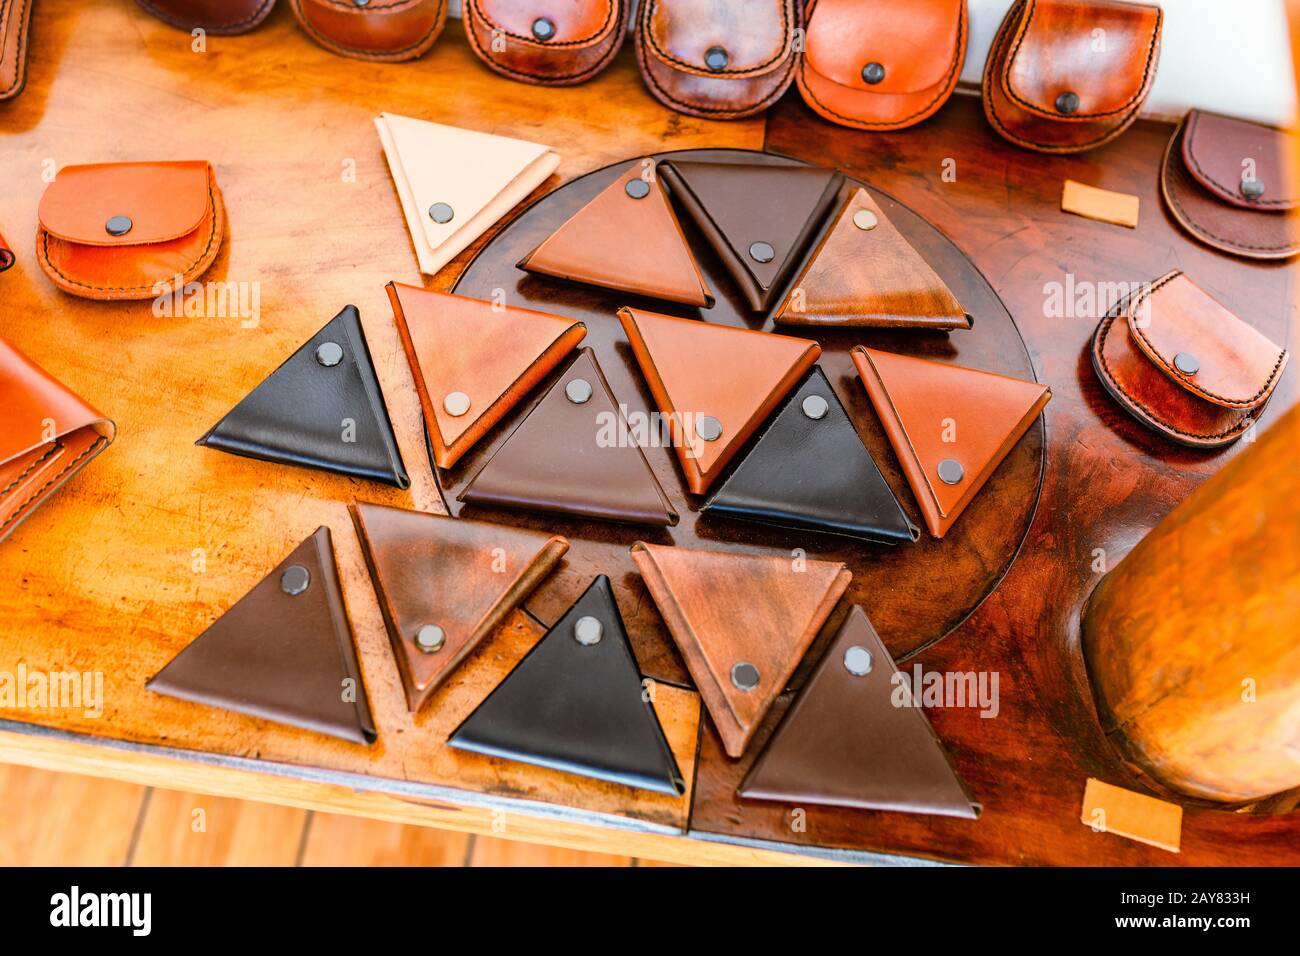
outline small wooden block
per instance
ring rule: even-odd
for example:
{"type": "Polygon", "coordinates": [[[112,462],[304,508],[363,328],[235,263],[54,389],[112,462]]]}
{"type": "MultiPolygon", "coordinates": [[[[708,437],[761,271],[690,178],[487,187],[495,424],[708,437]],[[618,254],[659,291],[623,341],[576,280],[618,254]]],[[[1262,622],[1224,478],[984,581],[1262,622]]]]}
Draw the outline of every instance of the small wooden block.
{"type": "Polygon", "coordinates": [[[1080,821],[1098,831],[1112,833],[1175,853],[1180,852],[1182,808],[1175,804],[1114,786],[1090,777],[1086,785],[1080,821]]]}
{"type": "Polygon", "coordinates": [[[1061,202],[1062,211],[1073,213],[1087,218],[1133,228],[1137,227],[1140,201],[1138,196],[1106,190],[1067,179],[1064,184],[1061,202]]]}

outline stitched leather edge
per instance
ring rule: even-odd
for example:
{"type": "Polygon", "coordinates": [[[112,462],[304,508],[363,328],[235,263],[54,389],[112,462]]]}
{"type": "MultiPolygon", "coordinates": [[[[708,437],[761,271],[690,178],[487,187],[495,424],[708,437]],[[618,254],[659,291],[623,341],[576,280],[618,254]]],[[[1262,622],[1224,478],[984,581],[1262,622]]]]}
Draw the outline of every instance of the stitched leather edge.
{"type": "MultiPolygon", "coordinates": [[[[1300,205],[1300,200],[1276,200],[1261,199],[1241,201],[1244,197],[1239,196],[1233,189],[1224,185],[1204,168],[1197,159],[1194,144],[1197,129],[1202,112],[1194,109],[1189,111],[1184,121],[1186,127],[1183,139],[1182,155],[1185,163],[1195,175],[1200,184],[1226,201],[1239,208],[1247,209],[1269,207],[1280,211],[1293,209],[1300,205]]],[[[1271,127],[1265,127],[1261,124],[1253,124],[1274,132],[1271,127]]]]}
{"type": "MultiPolygon", "coordinates": [[[[471,17],[463,18],[465,33],[473,51],[487,67],[507,77],[540,85],[574,85],[587,81],[607,68],[621,48],[626,35],[626,18],[620,12],[620,23],[611,37],[609,47],[593,64],[577,73],[558,75],[530,73],[507,66],[494,58],[491,53],[483,48],[476,34],[475,23],[471,17]]],[[[622,10],[623,0],[617,0],[617,6],[622,10]]],[[[553,44],[550,48],[559,49],[563,44],[553,44]]],[[[544,45],[532,44],[535,48],[542,49],[544,45]]],[[[592,48],[600,44],[590,44],[592,48]]]]}
{"type": "MultiPolygon", "coordinates": [[[[447,11],[446,0],[439,0],[437,13],[429,31],[413,44],[397,49],[378,52],[344,45],[326,37],[311,23],[302,9],[302,0],[290,0],[291,7],[299,24],[318,45],[339,55],[370,61],[393,62],[419,58],[433,46],[445,26],[447,11]]],[[[322,0],[324,2],[355,9],[351,3],[338,3],[334,0],[322,0]]],[[[389,7],[366,7],[367,10],[384,9],[389,7]]],[[[412,7],[423,0],[411,0],[412,7]]],[[[388,6],[396,7],[399,3],[388,6]]]]}
{"type": "Polygon", "coordinates": [[[37,459],[0,491],[0,500],[21,483],[50,458],[66,447],[56,439],[48,451],[37,459]]]}
{"type": "MultiPolygon", "coordinates": [[[[16,0],[22,3],[21,17],[18,25],[19,33],[16,51],[14,81],[7,87],[0,90],[0,100],[5,100],[17,96],[25,88],[26,74],[26,47],[28,39],[30,23],[30,13],[34,0],[16,0]]],[[[9,6],[15,0],[0,0],[0,37],[5,33],[10,19],[7,13],[13,8],[9,6]]]]}
{"type": "Polygon", "coordinates": [[[11,515],[0,526],[0,540],[4,537],[13,526],[26,517],[29,507],[42,500],[65,478],[105,447],[110,442],[107,437],[101,436],[74,458],[61,470],[48,480],[17,506],[11,515]]]}
{"type": "Polygon", "coordinates": [[[480,22],[491,30],[500,30],[505,36],[539,50],[556,49],[567,47],[594,46],[610,28],[611,20],[616,16],[625,22],[623,0],[606,0],[607,12],[605,19],[597,30],[585,37],[570,41],[544,42],[503,29],[482,9],[480,0],[464,0],[462,14],[464,21],[468,25],[472,19],[480,22]],[[466,17],[466,7],[469,13],[466,17]]]}
{"type": "Polygon", "coordinates": [[[638,23],[637,34],[638,45],[645,45],[664,63],[679,70],[693,75],[723,79],[736,79],[760,76],[777,68],[781,61],[796,54],[793,48],[793,22],[799,18],[795,7],[796,0],[777,0],[781,7],[782,28],[785,39],[781,49],[770,59],[755,66],[740,70],[730,70],[712,71],[674,56],[661,48],[654,34],[651,22],[657,0],[643,0],[643,9],[638,23]]]}
{"type": "Polygon", "coordinates": [[[264,0],[260,7],[242,20],[211,24],[207,24],[194,20],[182,20],[160,9],[148,0],[137,0],[140,7],[159,20],[178,29],[189,30],[200,28],[209,33],[220,35],[233,35],[253,29],[266,19],[275,4],[275,0],[264,0]]]}

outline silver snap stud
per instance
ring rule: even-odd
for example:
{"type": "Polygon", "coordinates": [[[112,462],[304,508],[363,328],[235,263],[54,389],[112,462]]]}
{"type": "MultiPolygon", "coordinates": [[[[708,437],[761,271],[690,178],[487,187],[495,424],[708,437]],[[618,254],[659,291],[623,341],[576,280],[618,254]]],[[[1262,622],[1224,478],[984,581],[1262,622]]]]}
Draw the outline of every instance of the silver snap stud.
{"type": "Polygon", "coordinates": [[[869,650],[859,645],[853,645],[846,649],[844,656],[844,666],[851,675],[858,677],[864,676],[871,671],[873,664],[873,659],[869,650]]]}
{"type": "Polygon", "coordinates": [[[940,461],[937,466],[937,474],[944,483],[951,485],[955,485],[961,482],[964,476],[964,467],[956,459],[946,458],[940,461]]]}
{"type": "Polygon", "coordinates": [[[1178,352],[1174,358],[1174,364],[1177,370],[1182,374],[1190,376],[1196,374],[1199,370],[1200,366],[1199,361],[1195,355],[1187,352],[1178,352]]]}
{"type": "Polygon", "coordinates": [[[719,72],[725,69],[729,63],[729,56],[726,50],[720,46],[713,46],[708,49],[705,54],[705,63],[709,70],[713,72],[719,72]]]}
{"type": "Polygon", "coordinates": [[[603,624],[598,618],[591,616],[583,616],[574,623],[574,639],[583,646],[591,646],[599,643],[603,635],[603,624]]]}
{"type": "Polygon", "coordinates": [[[1260,180],[1252,178],[1242,180],[1240,188],[1242,195],[1249,199],[1254,200],[1259,198],[1265,193],[1265,184],[1260,180]]]}
{"type": "Polygon", "coordinates": [[[133,227],[133,222],[128,216],[122,215],[116,215],[109,218],[105,225],[105,229],[108,234],[114,236],[120,236],[129,232],[133,227]]]}
{"type": "Polygon", "coordinates": [[[861,72],[864,81],[870,85],[876,85],[884,80],[886,73],[885,69],[882,64],[873,61],[865,65],[861,72]]]}
{"type": "Polygon", "coordinates": [[[1076,112],[1080,105],[1080,99],[1076,92],[1071,91],[1067,91],[1060,94],[1055,101],[1056,108],[1060,113],[1068,115],[1076,112]]]}
{"type": "Polygon", "coordinates": [[[625,187],[625,191],[627,195],[634,199],[641,199],[646,197],[650,192],[650,184],[643,179],[638,177],[628,181],[625,187]]]}
{"type": "Polygon", "coordinates": [[[364,8],[370,5],[371,0],[352,0],[354,6],[360,8],[364,8]]]}
{"type": "Polygon", "coordinates": [[[771,262],[775,257],[775,251],[773,246],[769,243],[762,241],[755,241],[749,248],[749,254],[756,262],[763,263],[771,262]]]}
{"type": "Polygon", "coordinates": [[[469,410],[471,403],[469,396],[465,392],[456,391],[448,394],[444,397],[443,405],[446,412],[453,417],[459,417],[465,414],[469,410]]]}
{"type": "Polygon", "coordinates": [[[566,399],[575,404],[584,404],[590,399],[593,393],[593,388],[589,382],[581,378],[575,378],[566,384],[565,389],[566,399]]]}
{"type": "Polygon", "coordinates": [[[819,395],[810,395],[805,398],[801,405],[802,410],[805,416],[813,420],[819,420],[825,417],[829,409],[829,405],[825,398],[819,395]]]}
{"type": "Polygon", "coordinates": [[[445,224],[451,221],[454,217],[454,211],[451,205],[444,202],[433,203],[429,208],[428,213],[431,219],[436,223],[441,224],[445,224]]]}
{"type": "Polygon", "coordinates": [[[445,632],[441,627],[431,624],[425,624],[420,627],[415,636],[415,644],[422,651],[426,653],[434,653],[442,649],[445,642],[445,632]]]}
{"type": "Polygon", "coordinates": [[[307,568],[300,565],[291,565],[282,574],[280,581],[281,591],[290,596],[299,596],[309,588],[311,577],[307,568]]]}
{"type": "Polygon", "coordinates": [[[869,210],[864,209],[856,211],[852,221],[857,228],[864,231],[869,231],[873,229],[877,226],[879,221],[877,215],[869,210]]]}
{"type": "Polygon", "coordinates": [[[319,345],[314,355],[319,365],[327,368],[337,366],[343,359],[344,351],[340,345],[330,340],[319,345]]]}
{"type": "Polygon", "coordinates": [[[696,433],[699,438],[705,441],[712,442],[718,440],[724,431],[721,423],[715,416],[703,415],[696,422],[696,433]]]}
{"type": "Polygon", "coordinates": [[[748,692],[753,690],[758,686],[760,675],[757,667],[750,662],[738,662],[731,668],[730,677],[733,684],[737,689],[748,692]]]}
{"type": "Polygon", "coordinates": [[[545,42],[553,38],[556,33],[556,28],[554,23],[548,18],[542,17],[534,20],[531,26],[531,31],[534,37],[539,41],[545,42]]]}

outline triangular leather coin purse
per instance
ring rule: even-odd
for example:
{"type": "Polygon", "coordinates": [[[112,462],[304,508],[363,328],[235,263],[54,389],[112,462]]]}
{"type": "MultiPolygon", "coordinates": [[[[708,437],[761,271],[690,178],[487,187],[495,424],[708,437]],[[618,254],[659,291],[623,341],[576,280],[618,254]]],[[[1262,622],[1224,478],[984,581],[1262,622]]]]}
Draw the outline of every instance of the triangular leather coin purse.
{"type": "Polygon", "coordinates": [[[356,307],[349,304],[195,443],[241,456],[292,465],[315,468],[407,488],[409,484],[356,307]]]}
{"type": "Polygon", "coordinates": [[[666,316],[624,307],[617,313],[659,410],[664,416],[691,493],[704,494],[743,445],[813,365],[822,351],[816,341],[666,316]]]}
{"type": "Polygon", "coordinates": [[[449,675],[551,571],[570,545],[565,538],[493,524],[358,502],[350,507],[380,604],[411,712],[415,713],[449,675]]]}
{"type": "Polygon", "coordinates": [[[816,366],[763,430],[753,446],[703,509],[710,513],[784,527],[818,530],[891,544],[916,540],[920,533],[903,512],[820,367],[816,366]]]}
{"type": "Polygon", "coordinates": [[[896,228],[865,189],[857,187],[846,198],[837,216],[780,305],[775,318],[779,324],[792,325],[952,329],[970,329],[972,320],[945,283],[896,228]]]}
{"type": "Polygon", "coordinates": [[[728,756],[738,758],[820,630],[853,576],[842,563],[661,546],[636,542],[630,553],[665,621],[718,730],[728,756]]]}
{"type": "Polygon", "coordinates": [[[145,685],[154,692],[304,728],[359,743],[372,744],[376,736],[338,577],[329,529],[322,526],[145,685]]]}
{"type": "Polygon", "coordinates": [[[999,465],[1033,423],[1052,396],[1048,386],[992,373],[857,346],[851,350],[852,358],[932,535],[941,539],[999,465]]]}
{"type": "Polygon", "coordinates": [[[842,173],[824,168],[790,164],[739,164],[673,160],[660,163],[661,177],[726,267],[753,312],[766,312],[795,270],[806,249],[835,202],[843,181],[842,173]]]}
{"type": "Polygon", "coordinates": [[[387,288],[396,324],[421,402],[436,466],[449,469],[537,384],[558,365],[587,333],[582,322],[514,306],[495,307],[492,303],[391,282],[387,288]]]}
{"type": "Polygon", "coordinates": [[[559,165],[559,156],[548,146],[507,137],[385,113],[374,120],[416,252],[421,273],[433,275],[544,182],[559,165]]]}
{"type": "Polygon", "coordinates": [[[673,795],[684,793],[684,781],[653,707],[644,694],[642,680],[607,576],[601,575],[453,734],[447,743],[452,747],[673,795]]]}
{"type": "Polygon", "coordinates": [[[665,192],[655,173],[654,160],[646,159],[633,165],[519,262],[518,267],[526,271],[705,308],[715,303],[665,192]]]}
{"type": "Polygon", "coordinates": [[[738,789],[742,798],[977,818],[981,809],[956,773],[943,746],[925,716],[913,688],[897,679],[898,670],[863,610],[854,605],[829,648],[738,789]]]}
{"type": "Polygon", "coordinates": [[[638,445],[633,441],[617,403],[590,348],[585,348],[459,494],[459,499],[470,504],[522,508],[604,520],[664,526],[676,525],[678,518],[638,445]]]}

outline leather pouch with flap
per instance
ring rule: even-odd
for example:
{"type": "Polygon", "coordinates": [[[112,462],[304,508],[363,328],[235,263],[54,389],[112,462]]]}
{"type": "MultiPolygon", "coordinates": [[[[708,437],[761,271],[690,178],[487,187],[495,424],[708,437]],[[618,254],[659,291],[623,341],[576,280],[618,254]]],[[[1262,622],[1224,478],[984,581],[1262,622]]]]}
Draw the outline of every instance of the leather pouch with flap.
{"type": "Polygon", "coordinates": [[[814,0],[808,4],[806,51],[796,75],[799,89],[807,105],[822,117],[840,125],[869,130],[894,130],[910,126],[932,116],[947,100],[957,85],[965,58],[968,32],[968,18],[965,0],[814,0]]]}
{"type": "Polygon", "coordinates": [[[1099,0],[1019,0],[1006,14],[987,58],[983,82],[983,101],[988,122],[1006,139],[1025,148],[1054,153],[1074,153],[1097,147],[1116,137],[1135,121],[1154,81],[1159,56],[1163,15],[1159,6],[1099,0]]]}
{"type": "Polygon", "coordinates": [[[275,0],[136,0],[143,9],[157,18],[174,27],[188,31],[198,28],[215,35],[235,35],[251,31],[263,22],[275,6],[275,0]]]}
{"type": "Polygon", "coordinates": [[[1169,140],[1161,172],[1161,189],[1166,203],[1175,220],[1194,237],[1219,250],[1254,259],[1282,259],[1300,253],[1300,191],[1287,166],[1296,146],[1293,136],[1275,128],[1192,109],[1169,140]]]}
{"type": "Polygon", "coordinates": [[[642,0],[636,35],[637,52],[643,78],[653,95],[667,106],[685,114],[714,119],[735,119],[759,113],[780,98],[793,80],[798,60],[794,34],[801,18],[799,0],[749,0],[743,4],[722,0],[642,0]]]}
{"type": "Polygon", "coordinates": [[[53,492],[108,445],[115,436],[115,424],[101,415],[5,341],[0,340],[0,542],[4,539],[53,492]]]}
{"type": "Polygon", "coordinates": [[[372,0],[364,4],[353,0],[291,0],[291,6],[300,25],[315,42],[336,54],[373,61],[404,61],[420,57],[432,47],[445,26],[448,0],[372,0]]]}
{"type": "Polygon", "coordinates": [[[0,102],[16,96],[24,89],[26,74],[26,60],[32,0],[6,0],[0,3],[0,102]]]}
{"type": "Polygon", "coordinates": [[[1119,404],[1142,423],[1180,444],[1196,447],[1218,447],[1235,441],[1258,419],[1286,367],[1288,353],[1219,303],[1177,269],[1130,298],[1100,322],[1092,340],[1092,362],[1099,379],[1119,404]]]}
{"type": "Polygon", "coordinates": [[[37,261],[50,279],[66,292],[86,298],[108,300],[149,299],[181,286],[202,274],[216,259],[223,237],[226,216],[212,167],[204,161],[99,164],[63,167],[38,204],[37,261]]]}
{"type": "Polygon", "coordinates": [[[464,0],[462,13],[466,34],[475,53],[489,68],[512,79],[542,85],[574,85],[593,78],[612,62],[626,35],[628,9],[626,0],[464,0]]]}

